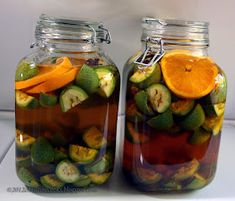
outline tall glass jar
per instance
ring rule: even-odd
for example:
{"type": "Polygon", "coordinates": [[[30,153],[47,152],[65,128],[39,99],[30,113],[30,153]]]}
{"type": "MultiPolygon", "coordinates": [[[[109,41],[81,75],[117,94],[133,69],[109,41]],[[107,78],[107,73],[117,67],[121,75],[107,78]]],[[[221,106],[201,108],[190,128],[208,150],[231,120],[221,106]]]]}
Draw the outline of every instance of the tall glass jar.
{"type": "Polygon", "coordinates": [[[204,22],[169,20],[164,20],[148,18],[143,18],[143,31],[142,35],[143,49],[129,59],[126,63],[124,77],[124,83],[127,79],[126,93],[125,132],[123,163],[123,172],[126,177],[135,187],[144,191],[164,192],[196,190],[205,186],[213,179],[215,173],[223,121],[227,87],[225,74],[214,62],[208,55],[207,50],[209,45],[208,28],[208,23],[204,22]]]}
{"type": "Polygon", "coordinates": [[[18,177],[27,187],[54,190],[72,188],[79,188],[102,184],[106,182],[112,173],[114,161],[117,118],[119,95],[119,72],[115,65],[103,52],[101,46],[103,42],[110,43],[110,34],[104,27],[102,23],[83,21],[73,19],[57,18],[41,15],[35,30],[36,43],[31,46],[37,49],[31,54],[23,58],[18,64],[15,76],[15,90],[16,140],[16,168],[18,177]]]}

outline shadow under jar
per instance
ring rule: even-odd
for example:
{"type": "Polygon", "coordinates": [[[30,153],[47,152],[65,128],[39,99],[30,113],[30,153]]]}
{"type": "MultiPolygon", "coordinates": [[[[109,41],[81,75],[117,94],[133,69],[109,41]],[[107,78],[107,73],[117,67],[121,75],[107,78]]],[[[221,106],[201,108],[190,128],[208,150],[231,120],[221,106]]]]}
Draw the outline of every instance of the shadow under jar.
{"type": "Polygon", "coordinates": [[[74,19],[57,18],[41,15],[36,27],[35,35],[36,39],[36,51],[22,59],[18,64],[15,77],[16,127],[16,168],[18,177],[28,187],[49,190],[58,190],[72,188],[84,188],[105,183],[112,174],[114,162],[119,92],[119,73],[114,63],[105,55],[100,46],[102,42],[110,43],[110,36],[108,30],[104,28],[102,23],[82,21],[74,19]]]}
{"type": "Polygon", "coordinates": [[[126,90],[125,133],[123,163],[123,171],[126,178],[137,188],[144,191],[163,192],[179,192],[199,189],[207,185],[213,178],[215,173],[225,106],[227,87],[225,74],[213,61],[207,54],[207,50],[209,45],[208,30],[208,23],[204,22],[169,20],[163,20],[148,18],[144,18],[142,23],[143,27],[142,39],[143,45],[143,51],[139,51],[136,55],[132,57],[127,61],[124,72],[124,82],[127,81],[126,90]]]}

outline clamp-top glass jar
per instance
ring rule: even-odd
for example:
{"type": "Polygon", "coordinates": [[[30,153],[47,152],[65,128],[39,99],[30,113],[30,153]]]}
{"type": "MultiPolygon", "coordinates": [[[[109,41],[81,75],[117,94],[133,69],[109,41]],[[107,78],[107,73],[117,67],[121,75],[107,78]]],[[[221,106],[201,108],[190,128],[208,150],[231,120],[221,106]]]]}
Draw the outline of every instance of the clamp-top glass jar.
{"type": "Polygon", "coordinates": [[[163,20],[148,18],[144,18],[142,39],[143,43],[143,54],[141,51],[129,59],[125,67],[125,74],[127,81],[125,133],[123,164],[123,171],[126,177],[139,189],[146,191],[157,191],[161,192],[194,190],[201,188],[208,184],[213,178],[215,173],[225,106],[227,85],[225,76],[223,72],[212,60],[207,54],[207,49],[209,44],[208,33],[208,23],[204,22],[183,21],[173,20],[163,20]]]}
{"type": "Polygon", "coordinates": [[[28,187],[37,188],[41,187],[54,190],[70,187],[87,187],[91,185],[105,183],[112,173],[114,161],[118,105],[119,97],[119,72],[115,65],[103,52],[100,46],[102,42],[110,43],[110,34],[101,23],[81,21],[73,19],[57,18],[42,15],[36,26],[36,43],[32,45],[37,47],[36,51],[22,59],[18,64],[15,77],[16,125],[16,167],[18,176],[28,187]]]}

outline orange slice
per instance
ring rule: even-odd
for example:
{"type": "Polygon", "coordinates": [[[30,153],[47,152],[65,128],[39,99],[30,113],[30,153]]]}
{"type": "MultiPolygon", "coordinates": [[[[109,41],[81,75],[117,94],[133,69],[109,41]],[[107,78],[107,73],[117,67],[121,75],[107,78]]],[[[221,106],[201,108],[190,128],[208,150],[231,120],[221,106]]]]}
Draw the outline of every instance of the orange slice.
{"type": "Polygon", "coordinates": [[[62,74],[59,74],[55,76],[52,77],[46,81],[27,90],[25,91],[28,93],[34,94],[35,93],[44,93],[53,91],[62,87],[68,84],[74,80],[75,80],[77,73],[79,69],[74,67],[75,68],[73,68],[61,75],[62,74]]]}
{"type": "Polygon", "coordinates": [[[26,80],[22,81],[15,82],[15,89],[19,90],[20,89],[24,89],[39,84],[48,80],[53,76],[61,75],[71,69],[74,68],[71,63],[69,59],[70,58],[64,57],[63,58],[59,58],[56,64],[46,65],[39,65],[39,74],[36,75],[36,76],[26,80]]]}
{"type": "Polygon", "coordinates": [[[218,73],[218,69],[211,59],[207,57],[203,57],[193,56],[190,54],[179,52],[172,52],[174,53],[169,53],[164,56],[161,61],[161,67],[163,76],[167,86],[172,92],[180,97],[187,98],[199,98],[204,96],[208,94],[212,91],[215,86],[215,79],[218,73]]]}

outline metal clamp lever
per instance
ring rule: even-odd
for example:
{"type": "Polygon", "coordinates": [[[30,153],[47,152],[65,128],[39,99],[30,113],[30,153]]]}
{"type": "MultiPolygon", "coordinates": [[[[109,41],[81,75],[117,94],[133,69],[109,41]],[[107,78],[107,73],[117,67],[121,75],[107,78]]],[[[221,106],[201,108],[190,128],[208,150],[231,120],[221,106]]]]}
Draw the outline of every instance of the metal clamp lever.
{"type": "Polygon", "coordinates": [[[164,44],[161,38],[152,38],[148,37],[147,39],[146,37],[146,44],[145,51],[133,62],[136,64],[140,65],[144,67],[146,67],[150,66],[154,64],[160,60],[164,54],[164,50],[163,46],[164,44]],[[158,44],[160,47],[158,51],[154,54],[153,53],[151,46],[148,46],[148,42],[158,44]]]}

